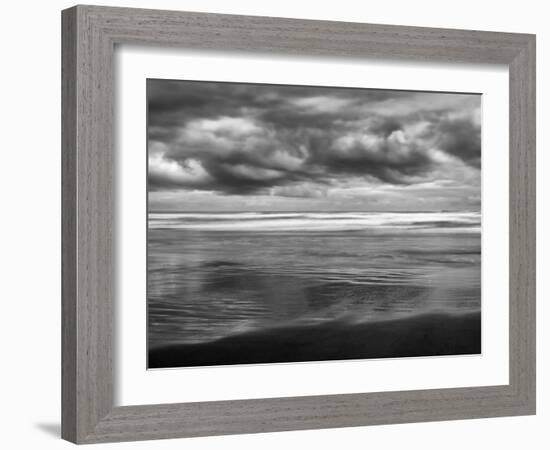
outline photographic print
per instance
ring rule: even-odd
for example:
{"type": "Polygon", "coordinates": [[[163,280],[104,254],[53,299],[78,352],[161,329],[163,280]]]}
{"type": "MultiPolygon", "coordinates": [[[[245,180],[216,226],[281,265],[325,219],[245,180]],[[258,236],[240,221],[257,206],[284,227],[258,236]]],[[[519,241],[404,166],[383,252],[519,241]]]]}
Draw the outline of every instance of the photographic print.
{"type": "Polygon", "coordinates": [[[147,348],[149,369],[177,367],[477,354],[481,353],[481,98],[479,94],[152,79],[147,80],[147,348]]]}

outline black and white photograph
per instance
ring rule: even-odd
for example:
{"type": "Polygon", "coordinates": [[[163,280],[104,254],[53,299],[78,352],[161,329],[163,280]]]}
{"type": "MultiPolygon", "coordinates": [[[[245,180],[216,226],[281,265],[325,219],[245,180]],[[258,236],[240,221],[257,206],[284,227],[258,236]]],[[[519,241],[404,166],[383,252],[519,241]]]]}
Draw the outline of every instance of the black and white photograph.
{"type": "Polygon", "coordinates": [[[242,364],[282,363],[481,354],[481,94],[179,80],[147,79],[147,348],[149,369],[242,364]]]}
{"type": "Polygon", "coordinates": [[[406,450],[540,450],[548,440],[550,419],[550,233],[550,126],[550,29],[545,2],[526,0],[517,5],[467,0],[455,5],[432,0],[377,2],[333,2],[192,0],[71,2],[35,0],[3,3],[2,43],[2,267],[2,449],[68,450],[70,445],[91,445],[90,450],[336,450],[343,446],[406,450]]]}

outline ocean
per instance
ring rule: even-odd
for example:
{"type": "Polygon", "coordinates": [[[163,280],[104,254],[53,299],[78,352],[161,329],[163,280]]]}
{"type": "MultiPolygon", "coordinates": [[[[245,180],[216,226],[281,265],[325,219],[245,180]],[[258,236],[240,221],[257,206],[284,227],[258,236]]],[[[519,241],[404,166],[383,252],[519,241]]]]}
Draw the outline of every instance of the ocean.
{"type": "MultiPolygon", "coordinates": [[[[248,213],[149,213],[147,275],[148,349],[174,348],[181,346],[205,345],[233,337],[254,336],[258,333],[277,335],[278,330],[310,330],[332,324],[351,330],[355,326],[436,314],[443,317],[479,314],[481,306],[481,217],[479,212],[458,212],[370,213],[360,212],[248,213]]],[[[282,359],[286,361],[299,360],[287,351],[282,359]]]]}

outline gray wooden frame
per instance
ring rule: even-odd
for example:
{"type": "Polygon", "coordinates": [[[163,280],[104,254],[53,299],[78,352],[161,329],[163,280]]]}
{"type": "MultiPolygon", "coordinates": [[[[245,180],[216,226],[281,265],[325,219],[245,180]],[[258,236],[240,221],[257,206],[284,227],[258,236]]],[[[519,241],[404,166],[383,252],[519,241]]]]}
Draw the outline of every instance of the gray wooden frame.
{"type": "Polygon", "coordinates": [[[535,410],[535,39],[534,35],[320,21],[88,6],[76,6],[62,12],[62,204],[63,208],[62,227],[62,437],[76,443],[84,443],[245,433],[534,414],[535,410]],[[202,49],[257,51],[269,54],[297,54],[360,58],[369,57],[446,62],[505,64],[509,67],[510,97],[510,177],[509,384],[498,386],[334,395],[114,407],[112,357],[114,297],[113,230],[114,205],[113,186],[113,58],[114,46],[119,43],[146,44],[202,49]]]}

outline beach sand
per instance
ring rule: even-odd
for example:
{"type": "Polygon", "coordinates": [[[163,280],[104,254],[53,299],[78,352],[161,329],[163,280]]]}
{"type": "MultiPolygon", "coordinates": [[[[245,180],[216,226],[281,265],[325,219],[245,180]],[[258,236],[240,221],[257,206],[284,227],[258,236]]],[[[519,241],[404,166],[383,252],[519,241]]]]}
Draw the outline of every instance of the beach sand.
{"type": "Polygon", "coordinates": [[[149,349],[148,364],[149,369],[175,367],[293,362],[382,358],[476,354],[481,353],[481,313],[459,314],[432,313],[384,321],[362,323],[334,320],[320,325],[276,327],[260,331],[246,332],[203,343],[171,345],[149,349]]]}

